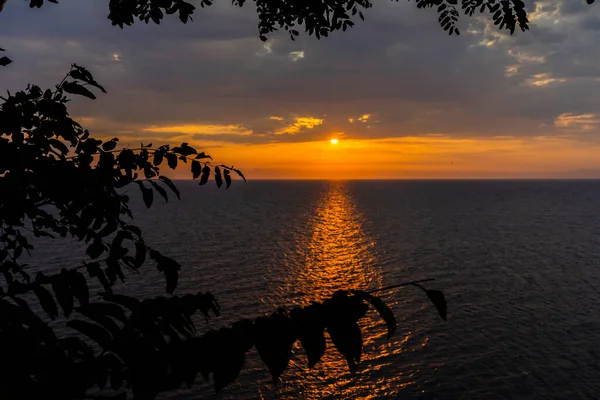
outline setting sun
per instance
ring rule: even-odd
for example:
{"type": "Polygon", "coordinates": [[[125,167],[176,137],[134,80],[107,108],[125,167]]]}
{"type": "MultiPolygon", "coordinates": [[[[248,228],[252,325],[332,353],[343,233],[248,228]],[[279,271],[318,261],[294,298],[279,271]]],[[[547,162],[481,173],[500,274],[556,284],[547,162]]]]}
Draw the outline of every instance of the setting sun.
{"type": "Polygon", "coordinates": [[[334,139],[336,138],[330,140],[331,145],[332,144],[334,144],[334,145],[338,143],[338,139],[334,139]]]}

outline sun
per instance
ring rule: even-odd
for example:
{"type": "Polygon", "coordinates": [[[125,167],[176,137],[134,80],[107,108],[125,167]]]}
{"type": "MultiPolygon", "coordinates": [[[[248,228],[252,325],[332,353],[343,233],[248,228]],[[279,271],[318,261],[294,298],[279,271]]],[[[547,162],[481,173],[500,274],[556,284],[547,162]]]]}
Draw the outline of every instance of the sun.
{"type": "Polygon", "coordinates": [[[339,140],[338,142],[338,139],[334,139],[336,138],[332,139],[331,138],[330,143],[334,145],[337,144],[338,144],[339,140]]]}

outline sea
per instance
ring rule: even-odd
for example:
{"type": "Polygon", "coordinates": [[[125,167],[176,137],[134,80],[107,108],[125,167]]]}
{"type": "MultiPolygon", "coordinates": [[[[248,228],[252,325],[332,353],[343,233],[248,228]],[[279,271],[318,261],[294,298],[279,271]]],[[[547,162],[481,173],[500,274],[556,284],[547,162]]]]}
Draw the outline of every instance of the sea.
{"type": "MultiPolygon", "coordinates": [[[[218,394],[199,377],[191,389],[185,388],[160,396],[164,399],[592,399],[600,398],[600,180],[512,180],[254,181],[236,181],[227,189],[180,180],[181,201],[173,196],[167,204],[156,195],[154,207],[146,210],[135,187],[130,190],[136,223],[144,229],[146,241],[183,265],[176,294],[211,291],[220,303],[222,315],[207,322],[197,318],[198,333],[226,326],[237,320],[323,300],[339,289],[371,290],[410,281],[433,278],[423,286],[445,292],[449,318],[444,322],[423,292],[414,286],[382,291],[380,295],[397,316],[398,330],[390,340],[386,340],[386,325],[372,310],[361,323],[365,347],[357,374],[350,374],[345,361],[329,343],[324,359],[309,371],[303,348],[296,346],[289,366],[276,386],[254,349],[250,351],[239,379],[218,394]]],[[[143,297],[165,295],[164,279],[149,262],[140,275],[129,276],[128,283],[117,285],[116,291],[143,297]]],[[[39,249],[47,265],[82,261],[82,253],[56,243],[39,249]]]]}

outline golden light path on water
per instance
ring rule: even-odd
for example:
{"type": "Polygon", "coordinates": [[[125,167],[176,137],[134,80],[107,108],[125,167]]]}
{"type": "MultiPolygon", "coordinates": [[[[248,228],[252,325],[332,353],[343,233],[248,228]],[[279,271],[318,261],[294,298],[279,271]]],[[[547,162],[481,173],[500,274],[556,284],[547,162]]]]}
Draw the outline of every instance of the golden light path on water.
{"type": "MultiPolygon", "coordinates": [[[[368,289],[382,287],[382,272],[375,264],[376,243],[363,230],[363,215],[358,211],[349,194],[345,182],[331,182],[324,191],[308,223],[308,229],[299,231],[296,251],[289,255],[289,268],[295,272],[290,273],[282,289],[283,295],[301,305],[323,300],[339,289],[368,289]]],[[[385,338],[386,327],[374,310],[370,310],[361,323],[364,345],[363,357],[358,373],[354,376],[350,375],[345,359],[335,350],[327,334],[327,351],[322,361],[309,371],[305,355],[299,341],[288,369],[284,375],[282,385],[275,389],[278,399],[349,399],[394,398],[402,389],[414,383],[412,376],[418,369],[406,374],[402,372],[412,369],[388,368],[395,356],[403,351],[403,344],[409,340],[411,332],[404,332],[404,337],[396,335],[395,341],[388,343],[385,338]]],[[[262,387],[260,391],[267,397],[273,396],[273,388],[262,387]]]]}

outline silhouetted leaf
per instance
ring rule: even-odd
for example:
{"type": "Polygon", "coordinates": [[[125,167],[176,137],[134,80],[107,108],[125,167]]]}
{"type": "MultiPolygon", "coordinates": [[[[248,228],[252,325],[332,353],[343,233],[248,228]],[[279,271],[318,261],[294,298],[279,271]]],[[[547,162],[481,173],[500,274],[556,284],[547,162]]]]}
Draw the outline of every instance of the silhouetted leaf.
{"type": "Polygon", "coordinates": [[[229,188],[231,184],[232,181],[231,180],[230,171],[227,169],[225,169],[224,172],[224,177],[226,184],[226,188],[229,188]]]}
{"type": "Polygon", "coordinates": [[[212,161],[212,157],[209,155],[205,154],[205,152],[201,152],[196,155],[195,159],[211,159],[212,161]]]}
{"type": "Polygon", "coordinates": [[[0,58],[0,66],[4,66],[3,67],[8,65],[13,62],[12,61],[11,59],[5,56],[4,56],[0,58]]]}
{"type": "Polygon", "coordinates": [[[220,168],[217,165],[215,168],[215,180],[217,187],[221,187],[223,183],[223,181],[220,168]]]}
{"type": "Polygon", "coordinates": [[[163,181],[175,194],[180,201],[181,199],[181,197],[179,191],[170,179],[164,176],[159,176],[159,179],[163,181]]]}
{"type": "Polygon", "coordinates": [[[249,319],[243,319],[233,323],[232,328],[237,337],[242,350],[245,353],[249,351],[254,345],[255,341],[256,333],[253,321],[249,319]]]}
{"type": "Polygon", "coordinates": [[[89,303],[89,291],[88,287],[87,282],[83,274],[77,271],[72,271],[67,274],[67,280],[73,294],[78,300],[80,305],[85,305],[89,303]]]}
{"type": "Polygon", "coordinates": [[[245,182],[246,182],[246,178],[245,177],[241,171],[237,169],[233,169],[235,173],[236,172],[244,181],[245,182]]]}
{"type": "Polygon", "coordinates": [[[165,201],[166,202],[168,202],[168,197],[167,193],[164,188],[163,188],[157,183],[153,180],[149,180],[150,183],[154,188],[161,196],[165,201]]]}
{"type": "MultiPolygon", "coordinates": [[[[75,79],[84,81],[84,82],[93,86],[99,89],[104,93],[106,93],[106,90],[94,80],[92,74],[83,67],[74,64],[72,71],[68,74],[75,79]]],[[[57,0],[49,0],[48,1],[54,2],[57,0]]]]}
{"type": "Polygon", "coordinates": [[[177,286],[178,280],[178,272],[181,268],[180,264],[174,260],[161,254],[155,250],[150,250],[149,254],[151,258],[157,262],[157,268],[159,271],[164,273],[166,279],[167,287],[166,289],[167,293],[172,294],[177,286]]]}
{"type": "Polygon", "coordinates": [[[360,362],[362,353],[362,336],[357,321],[364,316],[367,310],[367,306],[359,296],[348,296],[348,292],[340,290],[334,293],[331,298],[327,300],[323,303],[326,313],[326,322],[327,330],[337,350],[346,358],[350,372],[355,373],[360,362]]]}
{"type": "Polygon", "coordinates": [[[61,273],[53,276],[51,280],[51,284],[56,298],[59,304],[63,311],[63,314],[68,318],[71,313],[73,309],[74,303],[73,294],[64,274],[61,273]]]}
{"type": "Polygon", "coordinates": [[[165,158],[167,158],[167,162],[168,166],[172,169],[176,169],[178,163],[178,159],[176,154],[172,153],[165,153],[165,158]]]}
{"type": "Polygon", "coordinates": [[[43,310],[47,313],[53,321],[58,315],[58,309],[53,297],[47,289],[40,285],[34,285],[33,288],[34,292],[38,298],[41,306],[43,310]]]}
{"type": "Polygon", "coordinates": [[[91,99],[96,99],[96,97],[93,93],[83,86],[73,81],[67,81],[62,84],[61,87],[65,92],[72,94],[79,95],[90,98],[91,99]]]}
{"type": "Polygon", "coordinates": [[[97,258],[103,253],[105,249],[103,243],[99,240],[95,239],[92,243],[86,250],[86,253],[89,257],[93,259],[97,258]]]}
{"type": "Polygon", "coordinates": [[[110,293],[112,291],[110,282],[106,276],[105,272],[101,269],[99,263],[95,262],[96,263],[91,263],[87,265],[88,273],[90,277],[96,277],[104,288],[106,292],[110,293]]]}
{"type": "Polygon", "coordinates": [[[91,339],[99,344],[104,350],[108,350],[112,348],[112,337],[110,333],[104,328],[99,325],[85,321],[81,320],[71,320],[66,323],[66,325],[82,333],[91,339]]]}
{"type": "Polygon", "coordinates": [[[147,208],[150,208],[153,202],[153,193],[152,189],[148,188],[145,187],[141,181],[137,181],[138,184],[142,193],[143,201],[147,208]]]}
{"type": "Polygon", "coordinates": [[[426,290],[426,293],[431,301],[434,305],[438,311],[442,319],[446,321],[447,319],[447,304],[443,292],[436,290],[426,290]]]}
{"type": "Polygon", "coordinates": [[[154,152],[153,165],[158,166],[162,163],[164,156],[165,152],[164,149],[160,148],[154,152]]]}
{"type": "Polygon", "coordinates": [[[208,181],[210,174],[210,167],[209,167],[205,165],[202,170],[202,173],[199,184],[202,185],[206,184],[208,181]]]}
{"type": "Polygon", "coordinates": [[[395,317],[393,313],[385,303],[378,297],[372,295],[363,291],[354,291],[354,293],[363,299],[367,301],[373,305],[381,317],[386,323],[388,329],[387,336],[388,341],[395,332],[397,328],[397,322],[395,317]]]}
{"type": "Polygon", "coordinates": [[[261,359],[266,364],[275,384],[288,365],[291,355],[291,351],[292,345],[295,339],[289,318],[286,313],[279,311],[269,316],[259,317],[255,319],[255,324],[256,334],[255,345],[261,359]]]}
{"type": "Polygon", "coordinates": [[[193,160],[191,163],[191,170],[193,177],[193,179],[197,179],[200,176],[201,172],[201,165],[199,161],[193,160]]]}
{"type": "Polygon", "coordinates": [[[294,328],[306,353],[308,360],[309,369],[312,369],[316,363],[320,361],[326,350],[326,341],[324,333],[325,327],[325,317],[323,305],[316,303],[303,308],[295,308],[291,310],[290,315],[294,328]]]}
{"type": "Polygon", "coordinates": [[[212,370],[214,381],[215,392],[219,393],[224,388],[235,380],[238,376],[243,366],[245,358],[245,352],[243,349],[238,337],[231,328],[221,328],[218,333],[217,339],[215,344],[217,357],[212,360],[212,370]]]}
{"type": "Polygon", "coordinates": [[[105,151],[111,151],[115,149],[117,145],[118,139],[119,138],[113,138],[112,140],[105,142],[102,145],[102,149],[105,151]]]}

